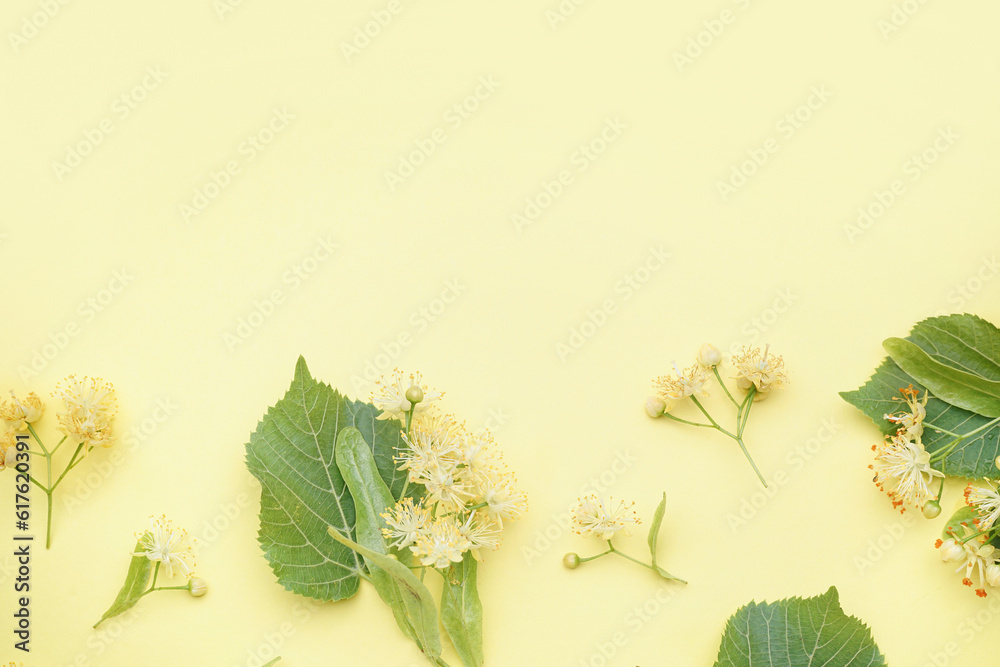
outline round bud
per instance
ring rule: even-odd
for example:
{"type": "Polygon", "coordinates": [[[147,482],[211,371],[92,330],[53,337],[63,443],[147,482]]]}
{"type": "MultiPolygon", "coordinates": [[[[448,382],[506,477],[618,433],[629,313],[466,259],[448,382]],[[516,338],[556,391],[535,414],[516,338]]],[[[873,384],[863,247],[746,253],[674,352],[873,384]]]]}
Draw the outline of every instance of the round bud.
{"type": "Polygon", "coordinates": [[[405,395],[406,400],[413,404],[417,404],[423,400],[424,396],[422,388],[417,384],[412,385],[406,390],[405,395]]]}
{"type": "Polygon", "coordinates": [[[200,597],[205,595],[207,591],[207,582],[200,578],[195,577],[188,581],[188,589],[190,594],[195,597],[200,597]]]}
{"type": "Polygon", "coordinates": [[[645,406],[645,410],[647,415],[652,418],[657,418],[663,415],[667,410],[667,404],[662,398],[655,396],[651,396],[646,399],[645,406]]]}
{"type": "Polygon", "coordinates": [[[580,557],[575,553],[570,552],[566,554],[563,558],[563,562],[564,566],[570,569],[576,569],[580,564],[580,557]]]}
{"type": "Polygon", "coordinates": [[[943,542],[939,548],[942,561],[947,562],[953,562],[963,560],[965,556],[964,547],[956,542],[954,539],[948,539],[943,542]]]}
{"type": "Polygon", "coordinates": [[[722,360],[721,354],[717,347],[708,343],[704,343],[695,357],[698,364],[706,368],[712,368],[720,364],[722,360]]]}
{"type": "Polygon", "coordinates": [[[993,587],[1000,585],[1000,564],[994,563],[986,567],[985,574],[985,578],[988,584],[993,587]]]}
{"type": "Polygon", "coordinates": [[[3,458],[3,466],[13,468],[16,466],[17,460],[16,462],[17,448],[15,447],[8,447],[4,453],[3,458]]]}
{"type": "Polygon", "coordinates": [[[937,500],[931,500],[924,505],[922,509],[923,515],[928,519],[933,519],[940,515],[942,510],[940,504],[937,500]]]}
{"type": "Polygon", "coordinates": [[[995,460],[995,465],[999,470],[1000,468],[1000,456],[998,456],[995,460]]]}
{"type": "Polygon", "coordinates": [[[743,391],[748,391],[755,384],[750,380],[743,376],[739,376],[736,383],[738,388],[743,391]]]}

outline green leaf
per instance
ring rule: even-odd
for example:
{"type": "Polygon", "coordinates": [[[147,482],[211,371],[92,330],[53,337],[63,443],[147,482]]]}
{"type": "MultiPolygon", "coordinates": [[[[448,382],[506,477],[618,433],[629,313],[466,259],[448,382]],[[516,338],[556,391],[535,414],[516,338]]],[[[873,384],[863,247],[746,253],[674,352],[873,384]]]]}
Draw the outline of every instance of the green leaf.
{"type": "MultiPolygon", "coordinates": [[[[94,626],[95,628],[105,620],[123,613],[133,607],[143,595],[150,580],[154,563],[144,555],[133,556],[126,577],[125,582],[112,605],[94,626]]],[[[143,548],[140,540],[136,545],[133,553],[140,553],[143,548]]]]}
{"type": "Polygon", "coordinates": [[[974,508],[967,505],[963,505],[949,518],[941,533],[942,539],[946,540],[957,536],[963,537],[976,531],[972,521],[978,516],[974,508]],[[967,533],[960,525],[964,523],[970,529],[967,533]]]}
{"type": "Polygon", "coordinates": [[[957,407],[989,417],[1000,417],[1000,382],[990,381],[983,377],[960,370],[936,360],[916,344],[902,338],[888,338],[883,343],[883,347],[902,370],[912,376],[929,390],[931,394],[957,407]]]}
{"type": "Polygon", "coordinates": [[[370,404],[349,400],[326,384],[312,379],[304,359],[299,357],[294,378],[285,396],[266,412],[246,446],[246,465],[262,485],[259,540],[262,550],[281,584],[290,591],[321,600],[338,600],[353,596],[357,592],[362,561],[352,550],[337,544],[330,544],[326,536],[326,526],[331,525],[351,536],[355,528],[355,505],[335,461],[334,451],[338,433],[344,428],[355,427],[371,447],[378,471],[395,498],[402,493],[406,483],[404,471],[397,471],[392,458],[403,445],[398,421],[377,421],[378,410],[370,404]]]}
{"type": "Polygon", "coordinates": [[[430,592],[411,571],[409,567],[400,562],[395,556],[378,553],[351,540],[338,531],[335,527],[329,526],[328,533],[336,542],[358,553],[390,575],[399,587],[402,594],[402,600],[407,612],[407,616],[412,622],[418,643],[425,654],[432,658],[437,658],[441,653],[440,633],[438,627],[437,610],[433,597],[430,592]]]}
{"type": "Polygon", "coordinates": [[[715,667],[750,667],[756,665],[781,665],[785,667],[884,667],[887,662],[875,644],[868,627],[861,620],[846,615],[840,607],[838,591],[832,586],[825,594],[811,598],[791,598],[772,603],[751,603],[741,608],[727,623],[715,667]]]}
{"type": "Polygon", "coordinates": [[[482,605],[479,598],[477,584],[477,563],[471,552],[466,552],[462,562],[452,566],[449,571],[444,573],[445,582],[443,587],[440,613],[442,623],[465,667],[480,667],[484,662],[482,605]]]}
{"type": "Polygon", "coordinates": [[[651,555],[651,564],[657,568],[656,556],[658,536],[665,511],[666,503],[666,494],[664,492],[660,503],[655,511],[648,536],[648,543],[651,555]]]}
{"type": "MultiPolygon", "coordinates": [[[[905,410],[906,406],[898,390],[912,385],[922,393],[926,388],[907,374],[893,361],[887,357],[864,386],[854,391],[839,393],[842,398],[868,416],[885,435],[892,435],[899,427],[885,419],[884,415],[905,410]]],[[[936,462],[935,466],[948,475],[977,479],[997,477],[995,458],[1000,455],[1000,423],[979,431],[946,456],[943,462],[936,462]]],[[[927,414],[925,422],[954,433],[962,434],[972,432],[988,424],[991,419],[951,405],[931,395],[926,407],[927,414]]],[[[927,451],[933,453],[950,443],[953,437],[926,426],[921,439],[927,451]]]]}
{"type": "MultiPolygon", "coordinates": [[[[356,517],[356,534],[358,543],[379,554],[389,553],[380,529],[386,524],[380,515],[396,502],[379,473],[371,449],[356,428],[350,427],[341,430],[338,436],[335,452],[336,463],[355,503],[356,517]]],[[[417,636],[402,599],[402,592],[393,578],[370,559],[366,558],[366,563],[371,574],[371,581],[379,596],[390,606],[401,630],[410,638],[417,641],[417,636]]],[[[404,551],[405,564],[409,564],[410,551],[404,551]]]]}

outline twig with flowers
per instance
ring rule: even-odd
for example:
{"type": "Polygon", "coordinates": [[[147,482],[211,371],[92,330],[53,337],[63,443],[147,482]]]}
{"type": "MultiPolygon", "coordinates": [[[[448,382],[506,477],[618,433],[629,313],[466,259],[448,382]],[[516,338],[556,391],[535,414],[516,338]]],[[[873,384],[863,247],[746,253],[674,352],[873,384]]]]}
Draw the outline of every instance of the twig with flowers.
{"type": "Polygon", "coordinates": [[[44,405],[34,391],[19,401],[12,391],[12,401],[0,401],[0,418],[6,421],[8,429],[0,438],[2,468],[13,467],[18,455],[17,434],[26,430],[33,437],[40,451],[29,449],[26,453],[44,458],[46,467],[46,480],[44,484],[34,475],[29,476],[30,481],[43,491],[47,498],[46,548],[51,546],[53,494],[68,473],[79,465],[96,446],[110,447],[114,442],[111,423],[118,409],[112,385],[99,379],[86,377],[79,379],[71,375],[55,388],[53,396],[63,400],[66,410],[57,414],[60,430],[65,434],[54,447],[48,448],[33,426],[43,417],[44,405]],[[78,445],[62,472],[53,480],[55,466],[54,457],[67,440],[78,445]]]}
{"type": "Polygon", "coordinates": [[[629,535],[628,524],[639,525],[641,521],[634,510],[634,502],[627,504],[623,501],[616,502],[611,498],[600,498],[593,494],[580,499],[573,512],[574,532],[583,537],[594,536],[606,541],[607,550],[592,556],[582,557],[575,552],[567,553],[563,559],[564,566],[570,569],[576,569],[582,564],[612,554],[616,555],[652,571],[665,579],[686,584],[686,581],[669,573],[657,564],[657,548],[658,538],[666,507],[666,493],[656,509],[647,540],[650,552],[651,562],[645,563],[619,550],[612,541],[618,532],[629,535]]]}
{"type": "Polygon", "coordinates": [[[1000,514],[1000,497],[993,482],[1000,470],[1000,329],[974,315],[952,315],[930,318],[916,324],[907,338],[889,338],[882,343],[889,355],[865,385],[854,391],[840,393],[843,398],[867,415],[883,432],[883,440],[871,447],[875,459],[870,465],[875,485],[888,495],[894,509],[904,512],[909,508],[918,508],[928,520],[940,516],[946,476],[985,480],[986,486],[968,484],[964,496],[965,503],[952,515],[935,544],[943,561],[959,564],[957,572],[964,571],[963,584],[975,589],[977,596],[986,597],[986,586],[1000,587],[1000,527],[995,526],[1000,514]]]}
{"type": "Polygon", "coordinates": [[[683,371],[674,363],[675,375],[661,376],[653,383],[659,394],[646,399],[645,412],[652,418],[666,417],[677,422],[703,428],[712,428],[737,442],[763,486],[767,487],[766,481],[751,457],[743,440],[743,436],[753,403],[767,398],[773,389],[783,387],[787,380],[782,357],[770,354],[769,346],[763,350],[753,347],[745,347],[741,354],[731,359],[736,371],[735,377],[737,389],[746,393],[741,400],[737,400],[727,387],[720,374],[719,367],[723,360],[720,351],[713,345],[705,343],[696,356],[696,363],[683,371]],[[736,408],[735,428],[729,430],[721,426],[699,399],[709,396],[707,388],[713,378],[717,381],[731,404],[736,408]],[[677,403],[689,399],[709,422],[705,423],[681,418],[671,413],[677,403]]]}
{"type": "Polygon", "coordinates": [[[488,431],[472,432],[452,415],[442,414],[434,403],[443,395],[424,386],[418,374],[407,376],[398,371],[378,382],[370,403],[351,400],[312,378],[301,357],[289,392],[262,420],[247,446],[247,465],[262,484],[260,543],[280,582],[291,591],[319,599],[334,601],[355,595],[361,579],[369,581],[392,611],[400,630],[414,641],[431,664],[446,667],[439,624],[445,630],[463,665],[479,667],[483,662],[482,607],[477,588],[478,568],[486,552],[498,549],[505,524],[527,511],[526,497],[503,462],[488,431]],[[439,602],[423,583],[428,572],[436,572],[443,582],[439,602]]]}
{"type": "Polygon", "coordinates": [[[94,626],[95,628],[108,619],[121,614],[135,606],[141,598],[154,592],[173,590],[185,590],[193,597],[202,597],[207,591],[207,584],[203,579],[194,577],[195,564],[193,550],[195,542],[186,531],[173,525],[165,516],[150,517],[150,529],[136,535],[137,541],[125,582],[117,597],[111,606],[94,626]],[[187,581],[185,585],[165,586],[156,586],[162,568],[165,578],[184,577],[187,581]]]}

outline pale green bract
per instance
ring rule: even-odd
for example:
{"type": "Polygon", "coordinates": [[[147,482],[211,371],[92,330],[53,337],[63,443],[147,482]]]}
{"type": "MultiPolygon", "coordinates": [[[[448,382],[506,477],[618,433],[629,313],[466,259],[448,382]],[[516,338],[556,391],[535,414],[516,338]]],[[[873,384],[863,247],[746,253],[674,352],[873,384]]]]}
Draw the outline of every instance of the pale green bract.
{"type": "MultiPolygon", "coordinates": [[[[954,315],[931,318],[917,324],[906,339],[889,339],[886,345],[890,352],[895,352],[915,375],[906,372],[891,358],[886,358],[866,384],[854,391],[840,393],[841,397],[867,415],[885,435],[893,435],[899,426],[885,419],[885,415],[907,410],[899,390],[911,385],[923,395],[931,384],[938,390],[931,389],[924,422],[959,435],[977,431],[939,462],[932,464],[947,475],[977,479],[997,477],[998,472],[995,461],[1000,452],[1000,423],[978,431],[991,422],[989,386],[1000,378],[1000,330],[980,318],[970,315],[954,315]],[[967,406],[978,406],[982,413],[949,402],[955,399],[967,406]],[[921,366],[921,359],[930,361],[930,367],[921,366]],[[973,387],[966,386],[971,379],[973,387]]],[[[925,426],[921,440],[927,451],[933,454],[955,439],[951,436],[925,426]]]]}
{"type": "Polygon", "coordinates": [[[338,435],[343,428],[355,427],[372,449],[378,472],[396,500],[405,487],[405,474],[395,468],[393,457],[404,444],[398,422],[394,420],[377,420],[378,410],[371,404],[350,400],[329,386],[312,378],[304,360],[301,356],[296,365],[294,378],[286,395],[267,411],[246,445],[246,463],[249,470],[262,483],[259,543],[278,580],[287,590],[323,601],[338,600],[353,596],[357,592],[364,561],[355,551],[330,539],[326,528],[333,525],[342,533],[353,536],[355,529],[355,505],[335,459],[334,450],[338,435]]]}
{"type": "Polygon", "coordinates": [[[780,665],[784,667],[884,667],[887,663],[874,641],[868,627],[859,619],[845,614],[840,606],[838,591],[832,586],[825,594],[811,598],[791,598],[772,603],[751,603],[741,608],[727,622],[715,667],[754,667],[758,665],[780,665]]]}

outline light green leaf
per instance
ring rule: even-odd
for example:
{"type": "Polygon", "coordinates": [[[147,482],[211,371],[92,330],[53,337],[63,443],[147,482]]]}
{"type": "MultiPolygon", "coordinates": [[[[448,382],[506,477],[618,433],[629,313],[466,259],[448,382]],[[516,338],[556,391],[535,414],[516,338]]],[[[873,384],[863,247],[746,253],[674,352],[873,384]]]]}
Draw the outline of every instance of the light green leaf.
{"type": "Polygon", "coordinates": [[[454,565],[444,574],[445,582],[443,587],[440,613],[442,623],[465,667],[480,667],[484,662],[482,605],[479,598],[477,584],[477,563],[471,552],[466,552],[462,562],[454,565]]]}
{"type": "Polygon", "coordinates": [[[976,530],[973,524],[974,519],[978,516],[974,508],[967,505],[963,505],[949,518],[941,533],[942,539],[946,540],[957,536],[962,537],[972,534],[976,530]],[[964,524],[971,530],[968,531],[964,530],[961,524],[964,524]]]}
{"type": "MultiPolygon", "coordinates": [[[[925,388],[912,377],[903,372],[895,362],[886,358],[865,385],[854,391],[839,393],[842,398],[868,416],[885,435],[894,434],[898,426],[885,419],[884,415],[903,411],[907,407],[898,391],[911,385],[923,394],[925,388]]],[[[977,432],[934,466],[948,475],[977,479],[997,477],[998,472],[994,461],[1000,453],[1000,425],[994,425],[977,432]]],[[[983,427],[990,422],[989,418],[953,406],[931,395],[926,407],[927,414],[925,422],[951,432],[960,434],[969,433],[983,427]]],[[[921,439],[927,451],[934,453],[955,439],[926,426],[921,439]]]]}
{"type": "Polygon", "coordinates": [[[791,598],[772,603],[750,603],[733,615],[727,623],[715,667],[750,667],[758,665],[780,665],[784,667],[885,667],[886,660],[875,644],[868,627],[861,620],[846,615],[840,607],[838,591],[832,586],[825,594],[811,598],[791,598]]]}
{"type": "MultiPolygon", "coordinates": [[[[115,600],[111,606],[94,626],[95,628],[105,620],[123,613],[133,607],[143,595],[150,580],[153,568],[153,562],[144,555],[132,556],[124,584],[115,600]]],[[[133,553],[140,553],[143,549],[141,542],[137,542],[133,553]]]]}
{"type": "Polygon", "coordinates": [[[648,535],[648,543],[651,555],[651,562],[654,567],[658,566],[656,558],[658,535],[665,512],[666,502],[666,494],[664,492],[660,503],[655,511],[648,535]]]}
{"type": "Polygon", "coordinates": [[[899,338],[888,338],[883,343],[883,347],[902,370],[924,385],[933,395],[954,406],[979,414],[990,417],[1000,416],[1000,382],[991,381],[981,376],[963,371],[938,361],[913,342],[899,338]]]}
{"type": "Polygon", "coordinates": [[[327,532],[337,543],[356,552],[389,574],[399,587],[402,594],[402,600],[407,612],[407,616],[411,621],[419,644],[426,655],[436,659],[441,653],[440,633],[438,627],[437,610],[433,597],[430,592],[408,567],[402,563],[394,556],[379,553],[350,540],[331,525],[327,532]]]}
{"type": "MultiPolygon", "coordinates": [[[[356,517],[356,533],[358,543],[379,554],[387,554],[388,550],[380,530],[386,525],[380,514],[396,503],[378,471],[371,449],[356,428],[350,427],[341,430],[337,438],[335,453],[336,462],[355,503],[356,517]]],[[[366,563],[371,574],[372,584],[381,598],[390,606],[401,630],[409,637],[417,642],[417,637],[402,599],[402,593],[394,579],[367,557],[366,563]]],[[[406,558],[405,564],[409,564],[410,551],[403,551],[406,558]]]]}

